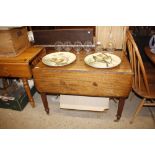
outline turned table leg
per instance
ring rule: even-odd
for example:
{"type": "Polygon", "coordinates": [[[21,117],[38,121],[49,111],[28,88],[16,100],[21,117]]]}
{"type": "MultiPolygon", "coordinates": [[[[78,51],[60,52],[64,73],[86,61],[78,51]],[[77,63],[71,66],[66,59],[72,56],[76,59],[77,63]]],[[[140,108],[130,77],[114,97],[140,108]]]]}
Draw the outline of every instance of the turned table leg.
{"type": "Polygon", "coordinates": [[[42,100],[46,113],[49,114],[49,110],[47,98],[46,93],[40,93],[41,95],[42,100]]]}
{"type": "Polygon", "coordinates": [[[118,122],[120,120],[122,113],[125,102],[125,98],[119,98],[119,101],[118,108],[116,116],[116,120],[113,121],[118,122]]]}
{"type": "Polygon", "coordinates": [[[24,87],[29,99],[29,101],[32,107],[35,107],[35,103],[30,91],[30,88],[28,82],[26,78],[22,78],[22,80],[24,87]]]}

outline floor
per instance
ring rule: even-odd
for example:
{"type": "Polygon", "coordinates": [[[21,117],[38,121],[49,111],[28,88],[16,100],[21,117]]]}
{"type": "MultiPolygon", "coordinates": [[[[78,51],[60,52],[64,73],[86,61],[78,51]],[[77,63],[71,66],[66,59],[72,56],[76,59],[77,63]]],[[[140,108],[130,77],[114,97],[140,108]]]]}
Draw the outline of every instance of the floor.
{"type": "Polygon", "coordinates": [[[113,100],[110,100],[110,108],[104,112],[100,112],[84,111],[74,110],[60,109],[59,106],[59,97],[51,95],[48,95],[48,99],[50,111],[50,114],[48,115],[45,113],[40,96],[37,92],[36,94],[35,92],[34,99],[36,103],[36,107],[32,109],[30,104],[29,104],[25,107],[23,111],[17,111],[8,109],[4,109],[0,108],[0,128],[7,129],[13,129],[11,128],[20,129],[41,129],[78,129],[155,129],[155,108],[151,108],[151,109],[146,107],[142,109],[142,110],[137,117],[134,123],[130,124],[129,122],[134,111],[137,105],[138,102],[139,104],[140,99],[132,93],[130,95],[126,102],[122,116],[121,120],[118,122],[114,122],[115,117],[117,109],[117,102],[113,100]]]}

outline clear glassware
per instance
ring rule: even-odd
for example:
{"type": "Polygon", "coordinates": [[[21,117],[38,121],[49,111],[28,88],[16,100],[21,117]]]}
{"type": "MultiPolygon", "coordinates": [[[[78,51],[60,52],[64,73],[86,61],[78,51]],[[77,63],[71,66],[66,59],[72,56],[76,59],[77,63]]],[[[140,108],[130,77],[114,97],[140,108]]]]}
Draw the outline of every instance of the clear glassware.
{"type": "Polygon", "coordinates": [[[55,44],[55,50],[59,52],[60,51],[62,51],[63,47],[63,43],[60,41],[56,41],[55,44]]]}
{"type": "Polygon", "coordinates": [[[96,45],[95,46],[95,53],[101,52],[102,53],[103,52],[103,48],[101,42],[97,41],[96,45]]]}
{"type": "Polygon", "coordinates": [[[63,48],[64,50],[69,52],[70,50],[71,52],[72,47],[72,43],[69,41],[65,41],[63,45],[64,45],[63,48]]]}
{"type": "Polygon", "coordinates": [[[87,53],[88,55],[91,50],[93,45],[91,41],[85,41],[84,44],[84,50],[86,51],[86,55],[87,53]]]}
{"type": "Polygon", "coordinates": [[[107,45],[107,51],[110,52],[114,52],[115,48],[114,47],[114,41],[109,41],[107,45]]]}
{"type": "Polygon", "coordinates": [[[74,41],[74,50],[75,50],[78,55],[79,53],[82,49],[82,43],[80,41],[76,41],[75,43],[74,41]]]}
{"type": "Polygon", "coordinates": [[[109,38],[109,40],[106,47],[108,47],[105,49],[109,52],[113,52],[115,49],[114,41],[112,37],[112,27],[110,27],[109,38]]]}

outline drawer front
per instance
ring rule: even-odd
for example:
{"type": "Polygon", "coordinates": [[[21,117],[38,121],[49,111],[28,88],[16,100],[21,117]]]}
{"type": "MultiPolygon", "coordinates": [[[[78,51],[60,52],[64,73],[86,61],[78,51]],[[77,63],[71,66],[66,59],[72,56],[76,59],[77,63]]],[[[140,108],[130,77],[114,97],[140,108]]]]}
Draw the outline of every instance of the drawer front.
{"type": "Polygon", "coordinates": [[[132,75],[128,74],[101,74],[89,73],[69,72],[61,72],[53,73],[40,71],[36,68],[33,72],[34,74],[34,78],[37,90],[41,92],[57,93],[64,94],[76,94],[80,95],[97,96],[111,96],[122,97],[126,97],[128,96],[131,89],[132,79],[132,75]],[[120,80],[120,79],[124,79],[125,80],[120,80]]]}
{"type": "Polygon", "coordinates": [[[2,63],[4,64],[0,64],[1,71],[0,72],[0,76],[3,77],[21,77],[30,78],[32,77],[32,73],[28,64],[18,63],[19,64],[11,63],[2,63]]]}
{"type": "Polygon", "coordinates": [[[30,62],[31,69],[33,69],[42,59],[46,54],[46,50],[43,48],[41,52],[30,62]]]}

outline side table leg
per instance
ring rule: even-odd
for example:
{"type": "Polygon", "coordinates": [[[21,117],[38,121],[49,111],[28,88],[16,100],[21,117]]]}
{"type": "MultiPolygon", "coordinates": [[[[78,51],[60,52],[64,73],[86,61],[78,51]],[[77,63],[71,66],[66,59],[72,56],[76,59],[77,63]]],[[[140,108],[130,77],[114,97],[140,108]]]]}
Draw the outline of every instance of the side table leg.
{"type": "Polygon", "coordinates": [[[119,101],[118,108],[116,116],[116,120],[113,121],[118,122],[120,120],[124,106],[125,102],[125,98],[119,98],[119,101]]]}
{"type": "Polygon", "coordinates": [[[47,114],[49,114],[49,110],[47,98],[46,93],[41,93],[41,96],[44,107],[47,114]]]}
{"type": "Polygon", "coordinates": [[[32,107],[35,107],[35,103],[30,91],[30,88],[28,82],[26,78],[22,78],[22,80],[24,87],[29,99],[29,101],[32,107]]]}

